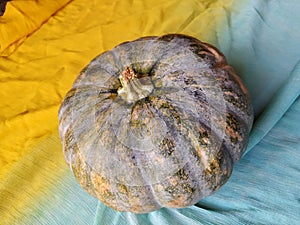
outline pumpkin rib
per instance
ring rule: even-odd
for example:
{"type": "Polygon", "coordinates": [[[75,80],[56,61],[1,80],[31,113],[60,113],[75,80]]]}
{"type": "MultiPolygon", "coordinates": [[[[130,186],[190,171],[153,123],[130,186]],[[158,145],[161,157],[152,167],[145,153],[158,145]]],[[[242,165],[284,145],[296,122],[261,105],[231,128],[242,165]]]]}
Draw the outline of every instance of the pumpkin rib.
{"type": "MultiPolygon", "coordinates": [[[[146,104],[146,108],[148,108],[150,112],[154,115],[156,116],[152,118],[156,118],[160,117],[158,113],[157,115],[157,111],[153,110],[155,109],[150,107],[153,106],[149,103],[151,102],[144,104],[145,106],[146,104]]],[[[144,155],[147,157],[149,155],[145,153],[144,155]]],[[[157,146],[156,149],[152,149],[155,151],[157,150],[157,146]]],[[[137,156],[136,158],[138,158],[137,156]]],[[[158,180],[157,182],[159,182],[158,180]]]]}
{"type": "MultiPolygon", "coordinates": [[[[228,75],[220,78],[222,78],[221,85],[222,83],[222,90],[224,95],[224,99],[225,99],[227,103],[227,107],[229,107],[231,111],[237,111],[237,114],[241,115],[244,119],[244,121],[249,121],[248,126],[249,126],[251,130],[251,127],[253,119],[252,117],[253,113],[252,109],[248,107],[250,103],[250,98],[245,96],[242,89],[240,87],[237,83],[232,81],[231,78],[230,74],[226,74],[228,75]]],[[[221,74],[220,71],[219,74],[221,74]]]]}
{"type": "MultiPolygon", "coordinates": [[[[97,109],[97,111],[93,109],[96,107],[90,107],[89,105],[83,104],[82,105],[82,109],[81,106],[76,102],[72,103],[75,107],[74,111],[77,112],[72,114],[72,121],[74,121],[74,127],[79,127],[75,129],[81,128],[83,125],[85,128],[83,129],[89,129],[92,127],[92,123],[90,126],[86,127],[85,127],[86,126],[90,124],[87,124],[87,121],[89,121],[93,122],[93,120],[96,115],[102,108],[97,109]],[[79,115],[78,112],[80,112],[81,117],[77,116],[79,115]],[[77,126],[81,125],[80,127],[77,126]],[[81,108],[76,108],[79,107],[81,108]],[[86,115],[86,119],[85,117],[86,115]]],[[[105,94],[106,96],[103,94],[101,99],[97,98],[97,100],[92,104],[98,105],[99,103],[103,104],[103,102],[108,102],[108,106],[104,105],[102,107],[107,106],[104,108],[109,108],[109,107],[112,103],[109,97],[111,96],[109,94],[105,94]]],[[[86,130],[82,130],[83,133],[86,130]]]]}
{"type": "MultiPolygon", "coordinates": [[[[210,121],[208,120],[209,116],[210,115],[206,115],[208,112],[210,114],[206,107],[207,107],[207,101],[205,101],[203,102],[197,103],[196,102],[194,107],[189,107],[192,108],[196,108],[196,104],[198,106],[204,107],[206,108],[202,108],[198,110],[203,113],[199,114],[201,115],[197,114],[195,115],[191,114],[194,112],[190,112],[188,115],[194,118],[196,119],[194,120],[199,120],[204,124],[209,127],[210,121]],[[207,116],[205,117],[204,117],[204,113],[205,115],[207,116]]],[[[182,111],[183,111],[187,112],[187,108],[186,105],[181,107],[185,107],[183,108],[180,107],[180,104],[176,104],[176,106],[173,106],[174,108],[177,107],[182,111]]],[[[166,96],[166,100],[169,102],[173,102],[174,105],[174,99],[169,99],[171,98],[166,96]]],[[[187,93],[191,95],[191,97],[192,97],[191,93],[187,92],[187,93]]],[[[216,110],[217,110],[217,108],[213,109],[216,110]]]]}
{"type": "MultiPolygon", "coordinates": [[[[74,129],[72,130],[76,129],[79,131],[75,134],[74,135],[76,139],[77,140],[86,139],[85,136],[90,132],[86,132],[92,127],[92,125],[94,122],[95,113],[97,113],[97,111],[96,111],[89,109],[85,111],[85,113],[82,112],[82,115],[86,115],[89,120],[85,119],[84,122],[81,122],[81,120],[76,119],[76,123],[74,124],[82,124],[87,127],[84,128],[86,129],[82,129],[82,125],[81,127],[76,126],[72,128],[74,129]],[[87,116],[88,115],[90,116],[87,116]],[[88,122],[90,123],[87,123],[88,122]],[[87,125],[89,126],[86,126],[87,125]]],[[[85,151],[86,153],[84,154],[89,154],[98,149],[95,149],[91,148],[91,149],[85,151]]],[[[93,128],[97,131],[98,130],[97,127],[93,128]]],[[[104,100],[108,98],[105,98],[101,100],[104,100]]],[[[85,149],[82,147],[81,145],[81,149],[85,149]]],[[[86,158],[89,155],[85,155],[86,158]]],[[[98,109],[98,112],[99,112],[100,109],[98,109]]],[[[86,136],[89,137],[90,139],[90,136],[86,136]]],[[[97,139],[96,137],[93,138],[97,139]]],[[[99,123],[96,124],[99,125],[99,123]]],[[[105,108],[104,111],[105,113],[105,108]]],[[[108,107],[109,109],[109,106],[108,107]]]]}
{"type": "MultiPolygon", "coordinates": [[[[197,158],[201,158],[203,154],[204,153],[201,152],[206,152],[207,159],[207,163],[203,169],[205,170],[203,171],[214,171],[211,168],[212,162],[214,166],[221,167],[221,161],[219,161],[219,154],[223,155],[223,159],[225,154],[227,159],[228,160],[230,165],[229,167],[231,167],[233,160],[232,156],[230,152],[220,137],[212,130],[210,130],[208,138],[209,138],[209,142],[205,142],[205,137],[204,135],[204,139],[199,139],[199,144],[197,149],[197,147],[193,148],[192,155],[197,156],[197,158]],[[199,156],[200,151],[202,154],[200,155],[199,156]],[[219,143],[220,144],[215,144],[215,143],[219,143]],[[218,159],[217,161],[215,160],[218,159]]],[[[213,180],[209,179],[206,179],[207,184],[211,183],[212,186],[213,184],[213,180]]],[[[215,186],[219,186],[224,183],[222,182],[217,182],[216,180],[215,186]]],[[[212,174],[220,175],[220,171],[223,171],[220,169],[221,170],[216,173],[212,172],[212,174]]],[[[207,190],[212,190],[213,193],[214,191],[215,190],[211,188],[207,190]]],[[[200,126],[200,127],[205,130],[203,131],[206,132],[205,128],[204,128],[200,126]]],[[[228,177],[224,178],[227,180],[228,177]]]]}
{"type": "MultiPolygon", "coordinates": [[[[223,96],[224,95],[220,94],[219,99],[211,99],[216,97],[211,97],[212,94],[216,92],[221,92],[221,87],[215,87],[216,85],[212,86],[214,83],[215,78],[210,75],[205,78],[201,78],[198,81],[194,79],[193,82],[197,82],[195,84],[191,84],[187,79],[188,79],[195,76],[192,76],[187,72],[182,75],[183,78],[179,78],[174,81],[178,83],[177,85],[180,87],[178,91],[179,93],[183,92],[189,94],[188,99],[190,99],[193,105],[193,107],[187,107],[186,105],[182,106],[186,108],[203,107],[211,107],[215,109],[216,111],[220,111],[220,104],[215,100],[221,100],[221,102],[224,102],[223,96]],[[203,85],[202,86],[201,81],[205,81],[203,79],[208,80],[206,81],[207,85],[203,85]],[[210,104],[214,102],[212,101],[216,102],[214,104],[210,104]]],[[[197,70],[196,72],[196,76],[200,77],[203,75],[197,73],[197,70]]],[[[179,97],[172,99],[172,101],[177,101],[179,97]]],[[[177,93],[174,94],[174,92],[169,94],[172,95],[176,96],[177,93]]],[[[208,110],[201,110],[202,112],[206,112],[208,110]]],[[[167,84],[163,84],[165,89],[167,84]]],[[[170,98],[168,93],[165,94],[170,98]]],[[[185,96],[181,99],[185,100],[185,96]]],[[[225,108],[225,105],[222,107],[225,108]]]]}
{"type": "MultiPolygon", "coordinates": [[[[176,133],[178,132],[179,133],[181,137],[185,137],[188,133],[184,133],[182,132],[187,132],[187,128],[184,127],[184,124],[181,119],[180,116],[174,116],[168,115],[168,117],[166,116],[162,113],[160,111],[156,106],[155,104],[152,104],[153,108],[157,110],[159,116],[165,121],[168,126],[168,128],[173,134],[173,136],[175,136],[173,132],[172,131],[176,130],[176,123],[180,123],[177,125],[181,125],[184,129],[182,129],[176,132],[176,133]],[[170,117],[176,118],[175,119],[174,121],[170,121],[170,117]],[[175,122],[176,120],[180,120],[180,122],[175,122]]],[[[194,146],[190,143],[190,139],[185,139],[185,141],[189,143],[191,147],[194,146]]],[[[203,165],[205,165],[205,161],[202,161],[203,165]]]]}
{"type": "MultiPolygon", "coordinates": [[[[106,131],[107,132],[112,130],[113,129],[111,124],[107,118],[109,117],[112,110],[113,110],[112,105],[111,103],[110,105],[105,108],[106,109],[96,111],[95,113],[96,119],[95,118],[96,125],[96,129],[98,136],[94,141],[95,146],[103,146],[99,144],[99,141],[106,143],[106,142],[102,140],[102,136],[106,135],[105,134],[104,131],[106,131]],[[102,111],[100,119],[98,115],[100,115],[100,111],[101,113],[102,111]]],[[[115,142],[113,141],[109,144],[115,144],[115,142]]],[[[115,137],[115,135],[111,135],[110,137],[115,137]]],[[[113,149],[112,147],[111,149],[113,149]]]]}
{"type": "MultiPolygon", "coordinates": [[[[77,111],[82,112],[82,108],[86,110],[84,110],[85,112],[89,105],[88,103],[93,103],[97,100],[89,101],[85,101],[84,104],[75,104],[74,101],[75,100],[77,99],[77,92],[72,92],[72,93],[68,95],[68,97],[62,104],[60,108],[59,119],[60,123],[61,135],[64,135],[64,130],[69,127],[72,122],[77,120],[76,113],[74,115],[74,109],[77,113],[77,111]],[[74,106],[79,107],[76,111],[74,108],[74,106]]],[[[81,95],[80,100],[82,97],[81,95]]],[[[78,103],[78,101],[75,102],[78,103]]]]}
{"type": "Polygon", "coordinates": [[[226,64],[226,60],[223,54],[217,49],[213,46],[208,43],[204,42],[201,41],[191,36],[180,34],[168,34],[164,37],[162,38],[167,38],[171,37],[172,42],[176,43],[179,45],[184,45],[184,47],[189,49],[198,59],[201,59],[201,62],[209,63],[210,64],[206,64],[211,68],[215,66],[226,64]],[[209,55],[210,60],[206,59],[209,55]]]}
{"type": "MultiPolygon", "coordinates": [[[[149,103],[155,111],[157,116],[159,117],[165,122],[168,129],[168,130],[172,136],[173,137],[179,136],[184,137],[184,135],[182,132],[182,130],[178,130],[176,131],[175,127],[176,125],[174,124],[182,125],[181,121],[179,121],[180,119],[178,115],[173,115],[171,110],[170,113],[172,113],[168,115],[168,117],[162,113],[160,109],[159,108],[158,109],[156,104],[153,104],[153,100],[149,103]],[[175,119],[172,121],[169,119],[171,118],[175,119]],[[174,132],[175,130],[175,134],[174,132]],[[175,122],[176,121],[178,122],[175,122]]],[[[157,98],[159,98],[158,96],[157,98]]],[[[168,107],[167,109],[169,109],[168,107]]],[[[174,113],[176,113],[175,111],[174,113]]],[[[170,108],[170,105],[169,106],[170,108]]]]}
{"type": "MultiPolygon", "coordinates": [[[[68,162],[71,170],[73,173],[77,181],[82,185],[88,187],[87,192],[93,196],[97,197],[96,195],[96,191],[93,186],[91,180],[90,173],[92,170],[90,166],[83,160],[81,154],[80,154],[78,145],[75,143],[73,143],[72,147],[68,147],[71,149],[70,154],[69,152],[70,158],[68,162]]],[[[70,133],[72,137],[73,141],[75,138],[72,133],[70,133]]]]}
{"type": "MultiPolygon", "coordinates": [[[[144,183],[144,185],[142,186],[146,188],[147,187],[148,187],[150,192],[147,193],[151,195],[149,196],[152,196],[151,200],[152,199],[155,203],[157,208],[158,207],[160,208],[165,207],[160,201],[158,197],[157,199],[157,196],[152,184],[150,184],[144,183]]],[[[144,176],[146,175],[142,172],[141,173],[141,177],[142,177],[144,182],[147,180],[147,176],[144,176]]],[[[141,171],[143,171],[144,170],[139,170],[141,171]]],[[[145,212],[145,209],[144,210],[145,212]]]]}
{"type": "Polygon", "coordinates": [[[196,190],[195,186],[190,186],[194,184],[193,183],[192,181],[193,177],[190,172],[186,173],[186,165],[184,165],[184,166],[176,171],[170,176],[160,183],[158,187],[161,186],[161,188],[156,188],[156,195],[160,198],[163,203],[162,205],[165,207],[180,208],[181,208],[185,207],[189,205],[194,201],[193,198],[197,196],[195,193],[196,190]],[[178,202],[178,197],[182,199],[178,202]],[[179,175],[183,172],[183,176],[179,175]]]}
{"type": "MultiPolygon", "coordinates": [[[[64,114],[69,115],[69,113],[65,113],[65,111],[67,108],[68,107],[72,109],[75,105],[78,106],[78,102],[79,103],[84,106],[88,107],[89,103],[91,104],[96,101],[98,100],[96,99],[92,99],[93,95],[92,96],[94,90],[94,94],[98,94],[99,91],[96,89],[91,89],[90,91],[86,92],[82,91],[85,89],[73,89],[73,87],[67,94],[67,98],[64,99],[59,110],[59,120],[61,120],[61,119],[64,114]],[[85,100],[82,104],[81,101],[79,100],[83,98],[85,98],[85,100]],[[84,94],[88,95],[89,98],[88,99],[86,95],[82,96],[84,94]],[[77,104],[75,104],[74,103],[75,99],[77,104]],[[79,95],[78,96],[78,91],[81,94],[79,95]],[[88,101],[93,100],[90,102],[88,101]]],[[[88,89],[86,89],[86,90],[90,90],[88,89]]]]}
{"type": "Polygon", "coordinates": [[[79,151],[78,146],[77,146],[73,148],[72,155],[70,163],[70,166],[71,170],[74,174],[76,179],[80,184],[85,186],[88,187],[88,193],[96,197],[96,191],[93,186],[92,183],[91,179],[90,174],[92,170],[91,167],[86,164],[84,160],[82,160],[82,156],[81,156],[79,151]]]}
{"type": "MultiPolygon", "coordinates": [[[[94,196],[98,198],[106,204],[120,211],[126,211],[124,210],[130,206],[126,206],[125,203],[118,199],[116,195],[118,192],[117,187],[116,189],[116,184],[110,180],[100,175],[101,171],[97,171],[93,170],[93,181],[93,188],[95,192],[94,196]],[[105,196],[113,196],[111,195],[115,195],[114,200],[112,201],[106,198],[105,196]],[[104,185],[109,185],[110,189],[109,187],[109,192],[107,192],[108,189],[103,186],[104,185]]],[[[86,166],[91,167],[90,163],[94,163],[93,162],[85,160],[86,166]]],[[[97,141],[99,141],[100,137],[99,139],[95,139],[94,144],[95,145],[97,145],[97,141]]],[[[98,158],[99,162],[102,160],[98,158]]],[[[113,140],[111,143],[114,144],[113,140]]],[[[113,146],[112,149],[114,149],[113,146]]]]}
{"type": "MultiPolygon", "coordinates": [[[[171,43],[172,49],[164,52],[161,52],[161,54],[155,64],[153,64],[152,70],[159,70],[158,67],[164,65],[170,66],[171,65],[169,62],[172,61],[179,61],[182,59],[188,58],[185,52],[186,51],[188,51],[189,55],[188,57],[193,60],[196,61],[197,57],[190,49],[185,48],[185,46],[181,46],[181,45],[175,42],[176,43],[171,43]],[[173,48],[175,52],[171,52],[173,48]],[[176,58],[174,58],[170,59],[171,56],[176,58]],[[163,60],[167,60],[166,62],[163,60]]],[[[165,40],[158,38],[158,41],[162,42],[161,45],[166,44],[167,44],[169,48],[170,48],[170,43],[165,41],[165,40]]],[[[174,68],[175,70],[182,69],[182,64],[181,66],[177,66],[174,68]]],[[[202,69],[206,62],[205,61],[201,59],[202,67],[202,69]]],[[[184,42],[186,46],[188,44],[188,40],[187,39],[184,42]]],[[[192,69],[190,66],[189,69],[192,69]]],[[[208,68],[208,64],[206,67],[208,68]]],[[[199,68],[198,66],[195,68],[199,68]]],[[[171,66],[172,68],[174,65],[171,66]]],[[[167,75],[169,74],[164,74],[167,75]]]]}
{"type": "MultiPolygon", "coordinates": [[[[190,67],[185,67],[181,68],[179,65],[175,66],[171,64],[167,61],[163,61],[165,58],[169,60],[179,61],[182,59],[186,59],[187,57],[182,52],[181,55],[176,54],[176,55],[172,56],[176,58],[172,58],[171,60],[169,55],[167,55],[163,56],[157,64],[154,65],[156,66],[152,69],[158,71],[163,70],[161,69],[165,67],[168,69],[163,69],[167,71],[167,73],[163,73],[162,75],[158,76],[157,72],[155,73],[154,74],[153,78],[153,82],[156,82],[165,78],[168,79],[168,77],[165,77],[173,73],[175,73],[179,71],[187,72],[192,71],[196,71],[201,69],[201,70],[205,69],[209,70],[208,64],[207,66],[203,60],[203,62],[201,61],[202,64],[200,68],[199,65],[198,65],[190,67]]],[[[191,57],[189,58],[196,60],[196,59],[195,55],[191,55],[191,57]]]]}
{"type": "Polygon", "coordinates": [[[237,113],[230,111],[227,112],[226,125],[226,131],[224,137],[227,141],[225,141],[225,145],[229,152],[232,157],[233,162],[237,162],[240,158],[246,147],[245,141],[246,142],[248,141],[244,139],[242,134],[246,134],[250,132],[247,127],[248,127],[246,123],[241,118],[237,113]]]}
{"type": "Polygon", "coordinates": [[[74,148],[77,147],[76,143],[74,143],[75,141],[74,137],[72,133],[72,127],[69,127],[65,132],[63,141],[62,141],[64,157],[69,166],[71,166],[71,160],[73,153],[74,148]]]}
{"type": "MultiPolygon", "coordinates": [[[[115,49],[108,51],[106,51],[100,54],[93,59],[83,70],[80,75],[84,75],[82,77],[83,79],[89,71],[88,70],[92,68],[97,68],[105,71],[113,77],[117,79],[120,72],[120,69],[124,67],[122,66],[124,65],[120,64],[119,54],[116,53],[117,49],[116,47],[115,49]],[[111,59],[107,59],[110,55],[111,59]]],[[[81,76],[79,76],[79,80],[81,77],[81,76]]]]}
{"type": "MultiPolygon", "coordinates": [[[[201,128],[205,127],[204,128],[204,130],[209,130],[210,124],[216,121],[211,121],[209,120],[211,112],[210,114],[209,110],[201,110],[199,109],[200,112],[204,112],[200,114],[202,115],[194,115],[194,117],[193,121],[197,121],[197,123],[199,123],[201,128]],[[208,111],[208,115],[205,117],[207,118],[206,120],[204,115],[205,113],[205,116],[208,111]]],[[[217,142],[221,142],[219,141],[223,139],[223,137],[224,133],[222,131],[225,130],[225,129],[227,127],[223,126],[217,128],[222,130],[221,133],[220,132],[216,132],[216,130],[212,130],[210,131],[211,135],[215,136],[220,140],[217,142]],[[221,135],[223,136],[220,136],[221,135]]],[[[166,98],[168,102],[170,102],[174,103],[174,100],[170,99],[167,96],[166,98]]],[[[182,111],[185,111],[186,106],[185,108],[184,108],[179,109],[182,111]]],[[[206,104],[200,104],[198,105],[205,106],[206,106],[206,104]]],[[[221,118],[221,119],[225,122],[225,119],[221,118]]],[[[175,108],[179,106],[177,104],[175,108]]],[[[193,115],[191,115],[189,116],[193,116],[193,115]]],[[[191,120],[191,118],[188,119],[191,120]]],[[[216,108],[215,110],[217,110],[216,108]]]]}
{"type": "Polygon", "coordinates": [[[131,66],[132,62],[136,62],[129,58],[131,54],[131,53],[135,52],[131,49],[135,47],[134,45],[138,43],[139,42],[125,42],[118,45],[112,50],[111,50],[114,56],[114,60],[117,66],[118,70],[118,74],[121,74],[125,67],[131,66]]]}
{"type": "MultiPolygon", "coordinates": [[[[156,63],[160,61],[168,52],[169,51],[157,36],[147,36],[145,37],[139,38],[129,43],[127,42],[126,41],[125,45],[129,44],[134,46],[135,44],[136,51],[132,51],[136,54],[132,54],[128,53],[131,57],[136,57],[130,59],[134,64],[131,65],[135,65],[140,63],[145,61],[142,60],[139,58],[143,58],[145,57],[148,59],[146,61],[151,62],[151,64],[147,66],[148,70],[146,73],[150,76],[151,73],[155,67],[156,63]],[[138,56],[136,55],[140,52],[144,52],[143,56],[138,56]],[[142,50],[138,47],[139,43],[142,43],[142,50]],[[148,48],[155,49],[155,51],[149,51],[148,48]]],[[[123,43],[118,46],[122,46],[125,44],[123,43]]]]}
{"type": "Polygon", "coordinates": [[[154,83],[153,78],[155,76],[155,72],[158,65],[163,57],[164,54],[160,54],[162,55],[160,56],[159,57],[153,64],[150,69],[148,73],[151,78],[152,78],[152,82],[154,83]]]}

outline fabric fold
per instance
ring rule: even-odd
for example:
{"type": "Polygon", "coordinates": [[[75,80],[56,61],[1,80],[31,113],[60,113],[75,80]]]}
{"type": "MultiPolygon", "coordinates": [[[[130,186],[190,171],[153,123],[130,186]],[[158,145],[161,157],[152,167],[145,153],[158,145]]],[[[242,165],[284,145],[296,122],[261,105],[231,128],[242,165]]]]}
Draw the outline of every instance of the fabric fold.
{"type": "Polygon", "coordinates": [[[35,31],[53,15],[67,4],[73,0],[59,0],[57,1],[45,0],[43,1],[11,1],[7,3],[6,11],[4,15],[0,19],[0,56],[7,56],[11,54],[27,37],[35,31]]]}
{"type": "Polygon", "coordinates": [[[270,102],[262,113],[255,122],[250,135],[249,142],[248,146],[244,154],[244,156],[256,145],[259,143],[284,115],[294,102],[300,95],[300,60],[299,60],[289,75],[288,80],[283,85],[276,93],[273,97],[270,102]]]}

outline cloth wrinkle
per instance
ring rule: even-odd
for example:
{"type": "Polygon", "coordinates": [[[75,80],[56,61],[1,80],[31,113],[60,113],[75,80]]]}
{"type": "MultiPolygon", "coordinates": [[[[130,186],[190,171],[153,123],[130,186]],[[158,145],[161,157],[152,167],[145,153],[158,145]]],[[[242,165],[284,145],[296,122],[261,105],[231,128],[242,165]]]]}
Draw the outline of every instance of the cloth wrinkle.
{"type": "MultiPolygon", "coordinates": [[[[31,35],[41,28],[52,16],[60,11],[70,3],[74,0],[65,0],[66,2],[65,4],[61,6],[49,15],[50,16],[43,21],[37,21],[30,16],[26,14],[23,10],[19,9],[16,4],[13,5],[15,9],[23,15],[22,20],[26,21],[27,22],[26,18],[29,19],[34,26],[33,28],[29,28],[28,26],[28,32],[23,34],[22,36],[17,37],[9,43],[9,42],[4,45],[2,45],[0,44],[0,56],[2,56],[2,52],[4,52],[6,56],[8,56],[13,53],[16,49],[16,46],[14,49],[13,47],[13,51],[9,51],[9,49],[12,49],[11,47],[13,45],[19,45],[21,41],[22,42],[23,42],[22,39],[24,39],[31,35]],[[8,53],[5,52],[8,51],[8,53]]],[[[0,43],[1,43],[2,40],[0,35],[0,43]]],[[[13,31],[14,33],[14,30],[10,30],[13,31]]],[[[16,28],[17,30],[17,25],[16,28]]],[[[1,21],[1,17],[0,19],[1,21]]]]}

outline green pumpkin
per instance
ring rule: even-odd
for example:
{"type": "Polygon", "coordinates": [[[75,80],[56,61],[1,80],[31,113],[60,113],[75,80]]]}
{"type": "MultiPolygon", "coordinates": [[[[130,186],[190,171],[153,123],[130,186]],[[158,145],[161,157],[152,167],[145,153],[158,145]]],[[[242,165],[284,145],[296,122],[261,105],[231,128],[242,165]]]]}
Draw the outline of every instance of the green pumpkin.
{"type": "Polygon", "coordinates": [[[253,120],[253,113],[248,91],[240,79],[226,62],[224,56],[214,47],[189,36],[177,34],[170,34],[159,37],[145,37],[129,42],[122,43],[111,50],[103,53],[90,62],[80,74],[67,94],[59,111],[59,130],[65,157],[79,183],[84,189],[107,205],[117,210],[141,213],[153,211],[163,207],[180,208],[190,206],[219,189],[230,177],[234,163],[240,159],[246,147],[253,120]]]}

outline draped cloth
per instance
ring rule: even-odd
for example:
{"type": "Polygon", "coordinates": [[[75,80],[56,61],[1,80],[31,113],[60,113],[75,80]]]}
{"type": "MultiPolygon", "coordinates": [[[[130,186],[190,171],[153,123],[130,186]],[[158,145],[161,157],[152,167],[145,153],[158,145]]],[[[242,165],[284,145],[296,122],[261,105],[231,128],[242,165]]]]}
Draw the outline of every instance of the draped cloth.
{"type": "Polygon", "coordinates": [[[296,0],[282,1],[240,0],[159,0],[92,0],[22,1],[14,0],[7,3],[6,12],[0,19],[0,219],[0,225],[29,224],[127,225],[170,224],[195,225],[208,224],[298,224],[300,220],[300,97],[300,2],[296,0]],[[122,42],[150,35],[162,35],[168,33],[180,33],[190,35],[216,46],[222,51],[248,88],[251,95],[255,113],[255,119],[247,150],[242,159],[235,165],[231,178],[219,191],[190,207],[182,209],[171,209],[165,208],[146,214],[137,214],[113,211],[88,194],[78,185],[63,158],[61,145],[58,135],[58,125],[57,114],[59,105],[81,69],[94,57],[122,42]]]}

